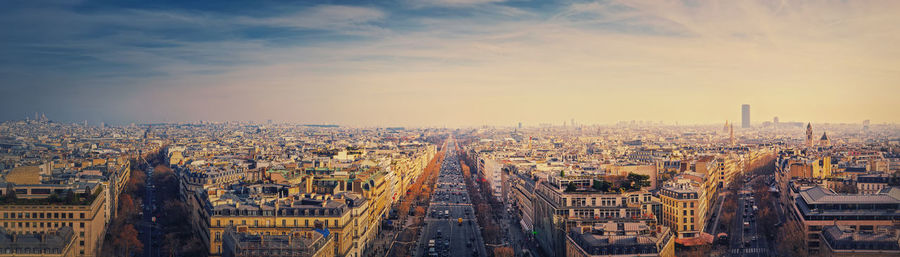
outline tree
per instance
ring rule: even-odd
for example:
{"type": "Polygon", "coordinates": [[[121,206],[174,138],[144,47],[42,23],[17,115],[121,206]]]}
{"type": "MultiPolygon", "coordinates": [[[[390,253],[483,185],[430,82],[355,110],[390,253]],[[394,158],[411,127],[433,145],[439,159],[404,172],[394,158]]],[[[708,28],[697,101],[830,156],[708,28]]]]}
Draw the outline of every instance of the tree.
{"type": "Polygon", "coordinates": [[[778,219],[774,212],[770,206],[771,206],[770,202],[763,202],[763,208],[759,209],[759,224],[763,231],[762,231],[768,238],[772,239],[775,235],[777,231],[775,225],[778,219]]]}
{"type": "Polygon", "coordinates": [[[147,176],[143,171],[139,170],[135,170],[131,172],[131,177],[128,181],[126,191],[130,192],[139,197],[143,197],[146,181],[147,176]]]}
{"type": "Polygon", "coordinates": [[[693,246],[679,254],[679,256],[698,257],[703,257],[710,256],[711,249],[711,245],[705,244],[703,245],[693,246]]]}
{"type": "Polygon", "coordinates": [[[74,192],[70,189],[66,189],[64,193],[64,199],[66,203],[67,204],[71,205],[76,203],[77,200],[74,192]]]}
{"type": "Polygon", "coordinates": [[[123,215],[126,217],[130,216],[137,212],[137,209],[131,196],[127,194],[122,194],[119,199],[119,215],[123,215]]]}
{"type": "Polygon", "coordinates": [[[12,183],[7,185],[6,194],[6,200],[11,201],[9,202],[14,202],[17,200],[17,196],[15,190],[12,183]]]}
{"type": "Polygon", "coordinates": [[[492,223],[487,223],[483,228],[482,233],[484,237],[485,242],[489,243],[490,244],[495,244],[499,243],[500,230],[498,226],[497,225],[492,223]]]}
{"type": "Polygon", "coordinates": [[[632,173],[627,174],[627,178],[630,183],[627,185],[629,189],[639,190],[641,188],[650,186],[649,176],[648,175],[644,175],[632,173]]]}
{"type": "Polygon", "coordinates": [[[425,214],[425,209],[423,207],[419,206],[415,208],[415,215],[418,216],[424,216],[425,214]]]}
{"type": "Polygon", "coordinates": [[[609,191],[620,191],[620,188],[626,187],[626,185],[630,183],[624,176],[612,175],[610,176],[606,176],[606,180],[610,181],[612,187],[609,191]]]}
{"type": "Polygon", "coordinates": [[[494,257],[514,257],[515,253],[511,247],[495,247],[493,253],[494,251],[494,257]]]}
{"type": "Polygon", "coordinates": [[[835,189],[836,194],[837,193],[848,194],[857,194],[858,192],[858,188],[850,184],[846,183],[842,183],[838,185],[837,185],[835,189]]]}
{"type": "Polygon", "coordinates": [[[592,186],[592,188],[598,191],[605,192],[609,192],[610,189],[612,185],[610,182],[603,180],[594,180],[592,186]]]}
{"type": "Polygon", "coordinates": [[[567,186],[565,190],[567,192],[573,192],[577,190],[577,186],[572,182],[570,182],[567,186]]]}
{"type": "Polygon", "coordinates": [[[117,244],[118,248],[123,250],[124,252],[123,256],[130,256],[129,251],[133,250],[139,252],[143,250],[143,245],[137,237],[138,233],[132,224],[127,224],[122,227],[119,231],[118,237],[116,241],[113,242],[117,244]]]}
{"type": "Polygon", "coordinates": [[[807,256],[806,246],[802,240],[806,237],[800,228],[800,225],[794,219],[788,219],[787,223],[781,227],[779,239],[776,244],[776,250],[779,256],[795,256],[802,257],[807,256]]]}

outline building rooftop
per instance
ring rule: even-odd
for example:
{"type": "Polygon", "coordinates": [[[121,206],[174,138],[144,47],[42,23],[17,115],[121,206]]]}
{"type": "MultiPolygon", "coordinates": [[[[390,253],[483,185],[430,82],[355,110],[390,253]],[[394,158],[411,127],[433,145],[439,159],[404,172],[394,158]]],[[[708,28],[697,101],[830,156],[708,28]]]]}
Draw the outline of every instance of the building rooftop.
{"type": "Polygon", "coordinates": [[[853,229],[848,226],[828,226],[823,229],[822,234],[823,239],[832,249],[839,250],[891,250],[900,252],[900,235],[897,228],[893,228],[889,229],[872,232],[860,232],[853,229]]]}
{"type": "Polygon", "coordinates": [[[13,253],[39,253],[38,251],[45,253],[62,253],[71,244],[74,239],[74,233],[71,227],[64,226],[54,232],[44,233],[24,233],[12,234],[7,232],[5,228],[0,227],[0,249],[8,249],[13,253]]]}
{"type": "Polygon", "coordinates": [[[814,187],[802,191],[799,193],[801,198],[808,204],[845,204],[849,203],[858,204],[900,204],[900,188],[886,188],[882,190],[877,194],[839,194],[829,189],[820,187],[814,187]]]}
{"type": "Polygon", "coordinates": [[[665,245],[665,241],[671,240],[672,237],[669,228],[657,225],[655,229],[643,223],[637,222],[610,222],[596,225],[589,231],[578,233],[577,231],[569,233],[568,237],[585,252],[589,255],[602,255],[625,254],[635,255],[644,254],[656,254],[660,251],[659,247],[665,245]]]}

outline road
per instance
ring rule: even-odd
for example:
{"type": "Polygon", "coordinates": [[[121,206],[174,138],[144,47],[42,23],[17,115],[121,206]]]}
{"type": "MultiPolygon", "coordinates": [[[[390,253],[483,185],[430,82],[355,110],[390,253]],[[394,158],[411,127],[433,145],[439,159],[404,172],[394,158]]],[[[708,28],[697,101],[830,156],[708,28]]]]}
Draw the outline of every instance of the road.
{"type": "MultiPolygon", "coordinates": [[[[453,151],[446,151],[445,155],[430,203],[426,212],[425,225],[419,238],[414,256],[487,256],[484,244],[471,202],[464,181],[457,154],[453,151]],[[434,244],[430,244],[430,240],[434,240],[434,244]]],[[[448,146],[455,150],[455,143],[451,142],[448,146]]]]}
{"type": "Polygon", "coordinates": [[[142,242],[144,246],[144,256],[159,256],[158,247],[154,245],[153,237],[154,233],[158,233],[153,230],[155,223],[152,219],[153,215],[155,201],[154,197],[155,190],[151,178],[153,174],[154,168],[153,166],[148,164],[146,184],[145,187],[145,196],[143,200],[142,217],[142,223],[139,233],[141,234],[142,242]]]}
{"type": "Polygon", "coordinates": [[[758,214],[753,208],[757,203],[752,194],[751,186],[754,182],[745,183],[738,196],[737,207],[737,213],[734,220],[729,248],[729,252],[730,256],[749,256],[758,257],[771,255],[767,241],[764,237],[760,235],[758,225],[756,218],[758,214]],[[744,226],[744,222],[748,222],[748,226],[744,226]]]}

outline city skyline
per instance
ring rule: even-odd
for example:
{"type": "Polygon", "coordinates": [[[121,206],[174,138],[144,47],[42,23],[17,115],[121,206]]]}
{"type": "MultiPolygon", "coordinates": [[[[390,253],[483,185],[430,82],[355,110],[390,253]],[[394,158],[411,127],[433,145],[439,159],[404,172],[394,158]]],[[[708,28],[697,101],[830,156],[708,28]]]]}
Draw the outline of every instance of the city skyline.
{"type": "Polygon", "coordinates": [[[123,3],[64,1],[49,3],[5,2],[0,23],[6,27],[28,27],[32,29],[0,31],[0,120],[20,119],[34,112],[43,112],[55,120],[100,123],[266,120],[370,126],[462,126],[561,123],[573,118],[580,124],[605,124],[634,120],[662,121],[668,124],[708,124],[740,120],[739,104],[753,105],[754,124],[779,116],[782,120],[821,123],[857,123],[867,119],[875,123],[896,123],[900,104],[891,97],[900,94],[900,53],[893,46],[899,44],[900,3],[892,1],[852,2],[741,2],[728,4],[625,1],[415,1],[411,0],[359,5],[349,1],[310,5],[273,2],[123,3]]]}

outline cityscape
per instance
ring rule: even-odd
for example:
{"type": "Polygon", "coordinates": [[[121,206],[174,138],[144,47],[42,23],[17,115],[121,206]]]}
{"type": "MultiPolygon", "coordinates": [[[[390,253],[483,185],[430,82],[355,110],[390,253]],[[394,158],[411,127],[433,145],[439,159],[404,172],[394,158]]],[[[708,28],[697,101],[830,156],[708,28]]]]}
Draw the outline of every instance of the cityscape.
{"type": "Polygon", "coordinates": [[[12,1],[0,1],[0,70],[0,256],[49,257],[205,257],[564,257],[699,256],[738,257],[786,256],[871,257],[900,256],[900,53],[900,1],[819,1],[413,0],[381,1],[12,1]]]}

